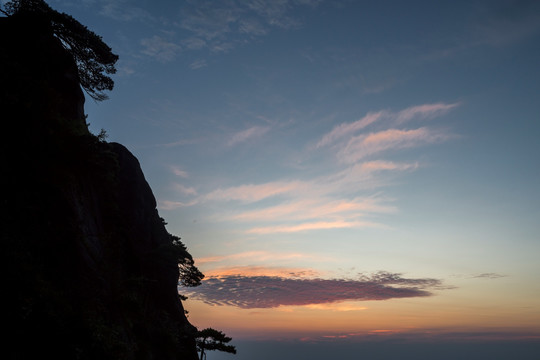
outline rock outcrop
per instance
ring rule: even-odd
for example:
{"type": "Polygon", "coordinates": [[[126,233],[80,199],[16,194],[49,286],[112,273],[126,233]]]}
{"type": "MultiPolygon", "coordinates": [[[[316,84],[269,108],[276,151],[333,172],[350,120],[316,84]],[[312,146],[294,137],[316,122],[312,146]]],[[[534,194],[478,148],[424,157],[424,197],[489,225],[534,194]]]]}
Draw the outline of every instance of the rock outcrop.
{"type": "Polygon", "coordinates": [[[3,322],[7,335],[2,357],[8,359],[52,358],[63,359],[197,359],[194,336],[195,329],[187,320],[177,289],[179,273],[177,257],[169,251],[173,246],[173,237],[167,231],[156,209],[155,199],[136,158],[123,145],[106,142],[88,132],[84,114],[84,96],[79,85],[76,66],[71,56],[47,28],[46,23],[0,18],[1,41],[0,46],[0,107],[4,136],[2,143],[2,224],[3,263],[6,268],[4,290],[6,317],[3,322]]]}

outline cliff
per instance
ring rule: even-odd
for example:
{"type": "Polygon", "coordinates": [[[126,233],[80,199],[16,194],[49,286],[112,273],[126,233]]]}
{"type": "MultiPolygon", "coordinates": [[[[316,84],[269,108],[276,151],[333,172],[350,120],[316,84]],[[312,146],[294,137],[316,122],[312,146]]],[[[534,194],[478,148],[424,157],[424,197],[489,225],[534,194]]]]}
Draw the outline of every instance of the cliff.
{"type": "Polygon", "coordinates": [[[6,317],[3,324],[7,334],[2,359],[52,358],[66,359],[197,359],[194,336],[195,329],[188,321],[178,294],[179,260],[191,257],[167,230],[156,209],[155,199],[136,158],[123,145],[106,142],[88,132],[84,112],[84,95],[79,84],[76,63],[43,23],[0,17],[0,32],[4,35],[0,47],[0,109],[4,134],[2,142],[2,251],[5,279],[4,292],[6,317]]]}

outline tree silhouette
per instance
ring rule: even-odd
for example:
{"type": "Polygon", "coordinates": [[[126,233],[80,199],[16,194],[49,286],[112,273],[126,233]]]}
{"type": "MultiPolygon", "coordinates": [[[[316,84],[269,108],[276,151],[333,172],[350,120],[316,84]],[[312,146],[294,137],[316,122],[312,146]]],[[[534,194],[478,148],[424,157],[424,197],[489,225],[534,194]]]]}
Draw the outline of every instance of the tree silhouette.
{"type": "Polygon", "coordinates": [[[0,11],[7,16],[21,19],[25,18],[32,21],[41,23],[51,31],[61,42],[64,48],[72,54],[77,65],[80,84],[89,95],[98,102],[108,98],[104,91],[112,91],[115,82],[107,75],[116,73],[115,63],[118,59],[118,55],[112,53],[112,49],[96,34],[69,15],[53,10],[44,0],[13,0],[6,3],[0,11]]]}
{"type": "Polygon", "coordinates": [[[206,359],[206,350],[212,351],[215,350],[236,354],[236,350],[235,346],[229,345],[225,345],[233,339],[226,336],[223,332],[216,330],[212,328],[207,328],[197,332],[196,336],[196,340],[197,348],[200,352],[200,360],[206,359]]]}
{"type": "Polygon", "coordinates": [[[178,263],[179,269],[179,280],[182,285],[188,287],[195,287],[200,285],[204,275],[195,265],[192,255],[188,252],[187,248],[178,236],[170,234],[169,235],[171,238],[172,249],[171,253],[175,256],[178,263]]]}

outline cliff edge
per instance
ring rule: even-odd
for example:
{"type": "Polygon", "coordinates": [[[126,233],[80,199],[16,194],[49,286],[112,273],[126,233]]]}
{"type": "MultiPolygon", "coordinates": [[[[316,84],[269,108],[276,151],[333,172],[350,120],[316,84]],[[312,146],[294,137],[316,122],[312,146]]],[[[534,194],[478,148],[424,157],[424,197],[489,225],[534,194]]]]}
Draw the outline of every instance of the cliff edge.
{"type": "Polygon", "coordinates": [[[7,336],[3,359],[49,358],[68,359],[196,359],[195,328],[187,320],[177,289],[180,262],[192,259],[178,239],[168,233],[157,211],[155,199],[136,158],[123,145],[106,142],[88,132],[84,114],[84,95],[79,84],[76,63],[60,42],[43,23],[0,17],[0,33],[4,34],[0,47],[0,108],[4,134],[2,145],[2,225],[3,263],[6,268],[4,289],[7,317],[3,323],[7,336]]]}

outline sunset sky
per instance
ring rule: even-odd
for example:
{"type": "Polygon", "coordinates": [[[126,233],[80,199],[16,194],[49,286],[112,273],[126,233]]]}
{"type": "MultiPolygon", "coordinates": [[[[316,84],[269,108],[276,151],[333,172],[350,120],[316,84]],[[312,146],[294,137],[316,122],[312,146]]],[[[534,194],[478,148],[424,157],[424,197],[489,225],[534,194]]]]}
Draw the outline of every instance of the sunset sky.
{"type": "MultiPolygon", "coordinates": [[[[102,37],[120,57],[115,89],[108,100],[97,104],[88,97],[85,108],[92,133],[105,128],[111,141],[123,143],[138,158],[170,232],[181,237],[207,279],[199,288],[179,290],[188,297],[189,320],[199,328],[214,327],[233,337],[239,355],[210,353],[207,359],[304,359],[328,359],[324,352],[339,347],[341,356],[393,350],[376,344],[399,343],[400,349],[413,344],[479,343],[477,359],[505,358],[504,348],[495,353],[484,344],[527,341],[523,359],[540,355],[540,16],[540,1],[502,1],[206,0],[48,0],[52,8],[70,14],[102,37]]],[[[415,359],[424,359],[410,346],[415,359]]]]}

